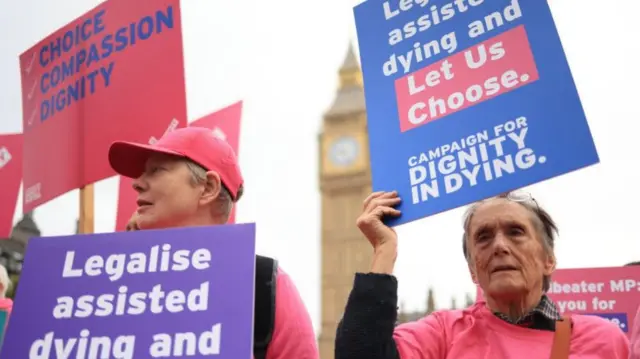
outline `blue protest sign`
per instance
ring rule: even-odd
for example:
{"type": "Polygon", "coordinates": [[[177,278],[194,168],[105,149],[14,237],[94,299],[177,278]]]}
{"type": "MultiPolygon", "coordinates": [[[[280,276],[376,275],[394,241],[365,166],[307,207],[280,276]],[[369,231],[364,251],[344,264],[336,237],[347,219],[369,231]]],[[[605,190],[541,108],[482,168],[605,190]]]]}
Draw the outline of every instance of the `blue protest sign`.
{"type": "Polygon", "coordinates": [[[252,354],[255,253],[255,226],[251,224],[228,226],[202,227],[156,231],[145,231],[31,239],[29,243],[16,299],[0,357],[41,359],[50,358],[116,358],[120,359],[145,358],[250,358],[252,354]]]}
{"type": "Polygon", "coordinates": [[[374,192],[397,190],[402,198],[402,217],[388,221],[393,225],[401,224],[560,175],[599,162],[598,156],[547,1],[499,0],[401,0],[371,1],[358,5],[354,10],[364,77],[374,192]]]}

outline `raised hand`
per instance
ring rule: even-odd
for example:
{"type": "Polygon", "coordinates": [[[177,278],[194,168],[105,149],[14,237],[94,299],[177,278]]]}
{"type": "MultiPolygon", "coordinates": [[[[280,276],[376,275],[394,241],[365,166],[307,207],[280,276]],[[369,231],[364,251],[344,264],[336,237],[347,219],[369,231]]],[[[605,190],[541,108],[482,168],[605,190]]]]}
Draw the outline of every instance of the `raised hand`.
{"type": "Polygon", "coordinates": [[[374,192],[366,198],[363,204],[363,212],[357,219],[356,224],[374,248],[375,257],[372,271],[377,272],[392,272],[397,252],[397,235],[395,230],[383,223],[382,219],[386,216],[400,216],[400,211],[394,208],[402,201],[398,196],[397,192],[381,192],[374,192]]]}

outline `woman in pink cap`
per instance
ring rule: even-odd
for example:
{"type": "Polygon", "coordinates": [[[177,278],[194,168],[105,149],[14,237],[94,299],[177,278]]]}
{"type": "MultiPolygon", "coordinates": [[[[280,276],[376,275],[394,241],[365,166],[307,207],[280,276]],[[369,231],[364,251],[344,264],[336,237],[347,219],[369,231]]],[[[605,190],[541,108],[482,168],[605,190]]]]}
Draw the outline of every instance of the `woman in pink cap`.
{"type": "MultiPolygon", "coordinates": [[[[127,230],[142,230],[200,226],[222,225],[227,223],[233,207],[244,193],[244,182],[235,153],[228,143],[214,135],[209,129],[197,127],[186,127],[167,133],[153,145],[122,142],[115,142],[109,149],[109,161],[114,170],[121,175],[134,179],[133,186],[138,194],[138,208],[132,217],[127,230]]],[[[318,359],[317,344],[310,317],[293,281],[274,259],[256,255],[256,276],[254,335],[254,359],[318,359]]]]}

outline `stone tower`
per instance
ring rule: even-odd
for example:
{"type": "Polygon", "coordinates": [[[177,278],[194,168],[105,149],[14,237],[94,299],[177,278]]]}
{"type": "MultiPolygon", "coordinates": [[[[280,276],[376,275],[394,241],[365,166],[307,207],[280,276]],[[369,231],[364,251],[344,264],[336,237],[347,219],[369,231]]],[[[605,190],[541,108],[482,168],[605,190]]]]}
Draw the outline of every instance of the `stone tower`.
{"type": "Polygon", "coordinates": [[[355,272],[365,272],[369,270],[372,252],[370,245],[362,236],[354,223],[362,210],[362,202],[371,191],[371,181],[366,113],[361,69],[352,46],[350,46],[342,66],[339,71],[339,87],[333,104],[325,114],[319,140],[319,180],[321,195],[321,219],[322,297],[321,332],[319,342],[321,359],[333,359],[336,326],[340,319],[349,293],[352,287],[355,272]]]}
{"type": "Polygon", "coordinates": [[[26,246],[30,238],[40,236],[41,232],[34,220],[33,211],[25,214],[24,215],[13,228],[10,237],[6,239],[0,239],[0,252],[14,252],[21,255],[24,254],[26,246]]]}

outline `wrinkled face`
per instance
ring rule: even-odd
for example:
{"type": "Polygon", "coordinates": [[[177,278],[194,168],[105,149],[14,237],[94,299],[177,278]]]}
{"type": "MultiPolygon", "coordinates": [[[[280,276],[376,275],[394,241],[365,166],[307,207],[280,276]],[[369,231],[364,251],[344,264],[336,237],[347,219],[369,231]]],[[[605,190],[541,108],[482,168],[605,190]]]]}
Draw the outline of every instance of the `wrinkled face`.
{"type": "Polygon", "coordinates": [[[134,181],[134,187],[138,193],[137,225],[141,229],[155,229],[182,226],[189,222],[190,217],[196,216],[200,203],[204,185],[195,185],[188,167],[184,160],[164,155],[155,155],[147,161],[145,171],[139,178],[134,181]]]}
{"type": "Polygon", "coordinates": [[[493,199],[480,205],[474,214],[469,225],[469,235],[467,244],[470,256],[470,270],[485,293],[493,296],[516,295],[542,290],[543,275],[551,275],[555,267],[555,258],[547,254],[533,220],[535,215],[521,204],[505,199],[493,199]]]}

